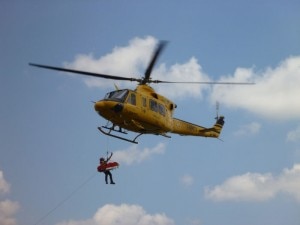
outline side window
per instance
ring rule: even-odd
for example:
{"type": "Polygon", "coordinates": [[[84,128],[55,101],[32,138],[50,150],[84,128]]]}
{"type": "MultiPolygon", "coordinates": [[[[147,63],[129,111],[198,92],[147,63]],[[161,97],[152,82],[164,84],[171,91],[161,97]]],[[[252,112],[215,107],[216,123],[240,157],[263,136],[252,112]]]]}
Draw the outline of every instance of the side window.
{"type": "Polygon", "coordinates": [[[153,111],[158,112],[158,106],[157,102],[151,99],[150,100],[150,109],[153,111]]]}
{"type": "Polygon", "coordinates": [[[159,109],[159,113],[164,116],[165,116],[166,113],[165,108],[162,104],[160,104],[158,105],[159,109]]]}

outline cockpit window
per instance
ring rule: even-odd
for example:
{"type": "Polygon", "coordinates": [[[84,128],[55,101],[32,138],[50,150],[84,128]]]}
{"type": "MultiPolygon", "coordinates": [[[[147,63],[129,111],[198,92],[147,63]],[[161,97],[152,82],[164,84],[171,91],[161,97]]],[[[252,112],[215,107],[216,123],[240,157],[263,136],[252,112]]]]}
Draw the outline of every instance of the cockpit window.
{"type": "Polygon", "coordinates": [[[110,92],[105,95],[105,99],[110,99],[120,101],[120,102],[124,102],[124,101],[128,94],[128,90],[118,90],[110,92]]]}

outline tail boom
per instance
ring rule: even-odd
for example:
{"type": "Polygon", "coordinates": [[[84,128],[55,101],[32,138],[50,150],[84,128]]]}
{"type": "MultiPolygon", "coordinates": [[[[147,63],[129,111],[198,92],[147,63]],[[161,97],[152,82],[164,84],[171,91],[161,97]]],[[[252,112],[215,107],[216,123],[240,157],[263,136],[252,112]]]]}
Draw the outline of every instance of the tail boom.
{"type": "Polygon", "coordinates": [[[180,135],[202,136],[205,137],[217,138],[219,137],[223,127],[224,123],[224,118],[225,117],[221,116],[217,118],[217,121],[212,128],[207,128],[178,119],[174,118],[173,121],[173,130],[170,132],[175,133],[176,133],[180,135]]]}

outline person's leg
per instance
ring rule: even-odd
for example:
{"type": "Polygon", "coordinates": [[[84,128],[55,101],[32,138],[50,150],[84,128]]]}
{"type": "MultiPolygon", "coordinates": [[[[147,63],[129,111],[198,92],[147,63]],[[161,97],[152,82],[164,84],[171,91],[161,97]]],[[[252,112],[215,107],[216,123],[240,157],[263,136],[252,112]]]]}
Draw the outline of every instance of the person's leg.
{"type": "Polygon", "coordinates": [[[109,173],[108,172],[110,171],[105,171],[105,181],[107,185],[108,183],[108,179],[107,181],[109,173]]]}
{"type": "Polygon", "coordinates": [[[112,175],[110,171],[107,171],[108,174],[110,178],[110,182],[111,184],[115,184],[113,180],[112,175]]]}

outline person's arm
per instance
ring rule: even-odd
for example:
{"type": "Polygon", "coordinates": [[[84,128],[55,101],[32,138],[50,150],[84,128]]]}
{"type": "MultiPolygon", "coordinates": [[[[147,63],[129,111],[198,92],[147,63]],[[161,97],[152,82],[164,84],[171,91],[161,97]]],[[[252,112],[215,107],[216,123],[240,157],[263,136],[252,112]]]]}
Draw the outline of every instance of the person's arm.
{"type": "Polygon", "coordinates": [[[107,158],[106,162],[108,162],[111,158],[113,154],[112,152],[111,155],[107,158]]]}

